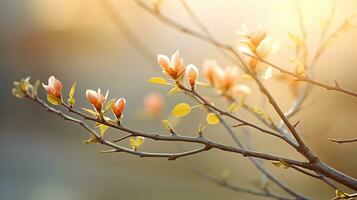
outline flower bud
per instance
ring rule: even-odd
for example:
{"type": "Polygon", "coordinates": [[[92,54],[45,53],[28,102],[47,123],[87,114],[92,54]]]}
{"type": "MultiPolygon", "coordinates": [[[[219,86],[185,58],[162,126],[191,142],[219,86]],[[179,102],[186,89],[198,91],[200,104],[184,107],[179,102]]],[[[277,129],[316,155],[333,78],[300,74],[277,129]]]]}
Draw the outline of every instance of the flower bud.
{"type": "Polygon", "coordinates": [[[98,112],[102,112],[101,111],[106,100],[108,96],[108,90],[105,96],[102,94],[100,89],[98,89],[97,93],[96,91],[88,89],[87,91],[86,89],[86,96],[88,100],[98,112]]]}
{"type": "Polygon", "coordinates": [[[214,60],[206,60],[203,64],[203,74],[206,79],[213,85],[214,83],[214,78],[217,68],[221,68],[220,67],[216,61],[214,60]]]}
{"type": "Polygon", "coordinates": [[[113,105],[112,108],[112,110],[114,114],[117,118],[118,119],[122,118],[121,117],[126,104],[126,100],[123,98],[119,98],[121,99],[116,100],[113,105]]]}
{"type": "Polygon", "coordinates": [[[177,51],[171,56],[171,60],[165,55],[161,55],[163,54],[158,55],[158,63],[162,69],[164,73],[165,73],[175,80],[179,78],[183,72],[185,68],[183,64],[183,60],[181,59],[179,55],[179,51],[177,51]]]}
{"type": "Polygon", "coordinates": [[[42,83],[43,87],[44,87],[48,94],[54,97],[60,98],[62,95],[62,83],[57,79],[53,76],[51,76],[48,80],[48,85],[46,85],[42,83]]]}
{"type": "Polygon", "coordinates": [[[191,64],[186,67],[186,75],[188,79],[188,81],[192,88],[193,88],[198,77],[199,72],[198,71],[197,67],[191,64]]]}

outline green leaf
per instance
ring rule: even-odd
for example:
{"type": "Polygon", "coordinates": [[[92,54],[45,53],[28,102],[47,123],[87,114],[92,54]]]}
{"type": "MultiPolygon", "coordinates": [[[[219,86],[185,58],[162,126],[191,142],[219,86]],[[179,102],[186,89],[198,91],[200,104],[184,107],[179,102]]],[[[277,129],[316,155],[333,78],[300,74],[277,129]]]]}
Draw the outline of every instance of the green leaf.
{"type": "Polygon", "coordinates": [[[51,104],[56,105],[60,105],[62,103],[60,98],[57,97],[49,94],[47,94],[47,99],[51,104]]]}

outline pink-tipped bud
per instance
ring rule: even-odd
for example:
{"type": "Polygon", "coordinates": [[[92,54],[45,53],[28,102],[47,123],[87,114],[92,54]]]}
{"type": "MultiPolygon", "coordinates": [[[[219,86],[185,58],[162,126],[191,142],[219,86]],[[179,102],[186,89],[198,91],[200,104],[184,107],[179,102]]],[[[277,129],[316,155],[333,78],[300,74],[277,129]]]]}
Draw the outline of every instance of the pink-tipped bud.
{"type": "Polygon", "coordinates": [[[102,94],[100,89],[98,89],[97,93],[96,91],[88,89],[87,91],[86,89],[86,96],[88,100],[94,107],[98,112],[102,112],[101,111],[103,107],[103,103],[104,104],[108,96],[108,90],[105,96],[102,94]]]}
{"type": "Polygon", "coordinates": [[[186,75],[188,79],[188,81],[192,88],[193,87],[194,87],[196,81],[198,77],[199,72],[196,66],[195,66],[191,64],[186,67],[186,75]]]}
{"type": "Polygon", "coordinates": [[[49,95],[53,95],[52,96],[60,98],[62,95],[62,83],[57,79],[53,76],[51,76],[48,80],[48,85],[46,85],[42,83],[43,86],[49,95]]]}
{"type": "Polygon", "coordinates": [[[126,100],[123,98],[118,98],[120,99],[116,100],[112,107],[112,110],[114,114],[117,118],[117,119],[121,119],[119,118],[121,117],[124,110],[126,104],[126,100]]]}

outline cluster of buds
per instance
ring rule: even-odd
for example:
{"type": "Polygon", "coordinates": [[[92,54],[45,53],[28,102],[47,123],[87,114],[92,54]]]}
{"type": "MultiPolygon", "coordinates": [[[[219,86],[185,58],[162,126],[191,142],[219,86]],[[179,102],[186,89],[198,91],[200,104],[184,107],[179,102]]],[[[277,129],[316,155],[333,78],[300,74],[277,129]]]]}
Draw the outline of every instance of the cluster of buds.
{"type": "Polygon", "coordinates": [[[88,101],[99,114],[101,117],[107,110],[108,109],[112,108],[111,109],[113,113],[119,122],[123,114],[124,109],[126,105],[126,101],[124,98],[120,98],[111,102],[108,102],[106,108],[104,108],[104,106],[107,100],[109,91],[107,91],[105,96],[101,93],[101,89],[97,88],[99,89],[97,91],[91,90],[90,89],[86,90],[86,96],[88,101]]]}
{"type": "MultiPolygon", "coordinates": [[[[248,29],[244,24],[241,31],[237,31],[237,32],[242,38],[240,42],[239,50],[245,53],[247,53],[260,58],[260,59],[264,59],[279,47],[278,46],[277,44],[273,44],[272,41],[271,37],[267,36],[267,34],[260,24],[256,30],[250,31],[248,29]]],[[[256,73],[258,69],[259,60],[255,58],[248,58],[249,60],[248,64],[252,72],[256,73]]]]}
{"type": "Polygon", "coordinates": [[[240,96],[244,96],[250,94],[251,92],[250,87],[244,84],[239,84],[239,78],[240,78],[239,74],[238,67],[234,66],[228,66],[224,68],[221,67],[216,61],[212,60],[208,60],[204,62],[203,67],[203,73],[205,77],[213,87],[217,89],[220,93],[222,95],[228,97],[240,96]]]}
{"type": "Polygon", "coordinates": [[[15,97],[20,98],[20,99],[25,97],[25,96],[29,94],[29,92],[34,96],[37,92],[37,88],[39,84],[39,81],[36,81],[35,85],[32,85],[30,82],[30,77],[26,77],[28,78],[24,78],[19,81],[15,81],[13,82],[14,86],[14,88],[12,88],[12,93],[15,97]]]}
{"type": "MultiPolygon", "coordinates": [[[[118,123],[122,116],[126,103],[125,98],[120,98],[116,100],[112,99],[113,100],[107,102],[109,91],[107,91],[105,95],[101,93],[101,89],[96,90],[98,91],[87,89],[86,92],[86,97],[88,101],[93,107],[95,111],[96,115],[103,119],[103,116],[107,110],[111,109],[117,119],[118,123]]],[[[48,80],[48,84],[42,84],[47,93],[47,96],[50,103],[57,105],[62,103],[62,85],[61,81],[57,79],[52,75],[48,80]]],[[[74,84],[71,89],[69,93],[69,99],[73,99],[74,92],[76,83],[74,84]]],[[[22,85],[26,86],[28,81],[29,80],[25,79],[23,84],[19,84],[22,88],[22,85]]],[[[27,90],[27,88],[23,88],[23,90],[27,90]]],[[[74,103],[71,105],[72,107],[74,103]]]]}
{"type": "Polygon", "coordinates": [[[188,80],[188,82],[192,89],[194,89],[198,76],[198,71],[197,67],[192,64],[190,64],[186,66],[183,64],[183,60],[180,56],[178,51],[177,51],[171,56],[170,60],[168,56],[160,54],[158,56],[158,63],[161,68],[162,68],[163,72],[177,82],[181,82],[184,72],[186,72],[186,76],[188,80]]]}

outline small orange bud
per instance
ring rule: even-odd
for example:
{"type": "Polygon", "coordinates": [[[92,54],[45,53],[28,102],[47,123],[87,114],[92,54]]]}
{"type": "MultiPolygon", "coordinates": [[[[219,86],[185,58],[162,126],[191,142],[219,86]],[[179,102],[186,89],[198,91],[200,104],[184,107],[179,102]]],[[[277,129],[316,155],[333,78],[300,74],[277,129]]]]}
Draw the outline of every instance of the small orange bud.
{"type": "Polygon", "coordinates": [[[198,77],[198,72],[199,74],[197,67],[192,64],[191,64],[186,67],[186,75],[188,79],[189,83],[191,86],[193,88],[198,77]]]}
{"type": "Polygon", "coordinates": [[[98,112],[102,112],[101,111],[103,107],[103,103],[104,104],[108,96],[108,90],[105,96],[102,94],[100,89],[98,87],[98,91],[90,90],[91,89],[86,90],[86,96],[88,100],[94,107],[98,112]]]}
{"type": "Polygon", "coordinates": [[[57,79],[53,76],[51,76],[48,80],[48,85],[46,85],[42,83],[43,87],[44,87],[48,94],[52,95],[52,96],[60,98],[62,95],[62,83],[57,79]]]}
{"type": "Polygon", "coordinates": [[[117,119],[121,119],[119,118],[121,117],[126,104],[126,100],[123,98],[119,98],[121,99],[115,100],[117,101],[113,104],[112,109],[113,112],[117,118],[117,119]]]}

